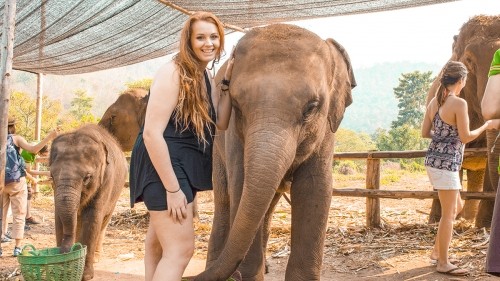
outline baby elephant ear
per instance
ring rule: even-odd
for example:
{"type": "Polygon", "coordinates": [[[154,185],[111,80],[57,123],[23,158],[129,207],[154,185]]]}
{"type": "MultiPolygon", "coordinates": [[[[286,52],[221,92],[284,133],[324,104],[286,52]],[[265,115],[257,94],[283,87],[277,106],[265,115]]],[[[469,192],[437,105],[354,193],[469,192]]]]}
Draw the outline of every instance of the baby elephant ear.
{"type": "Polygon", "coordinates": [[[330,51],[331,74],[330,93],[330,105],[328,118],[330,126],[332,132],[336,132],[344,115],[345,109],[348,106],[352,103],[352,89],[356,86],[356,82],[349,57],[344,47],[334,40],[329,37],[326,41],[330,51]]]}

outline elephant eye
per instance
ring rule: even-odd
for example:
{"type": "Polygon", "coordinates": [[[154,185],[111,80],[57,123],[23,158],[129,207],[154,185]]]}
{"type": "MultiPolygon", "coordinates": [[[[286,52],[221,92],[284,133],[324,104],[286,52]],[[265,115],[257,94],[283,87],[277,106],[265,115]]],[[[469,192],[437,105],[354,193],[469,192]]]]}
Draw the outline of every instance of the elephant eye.
{"type": "Polygon", "coordinates": [[[304,122],[307,122],[313,114],[317,112],[318,111],[320,102],[317,100],[312,100],[314,101],[310,101],[304,108],[302,117],[304,122]]]}
{"type": "Polygon", "coordinates": [[[87,173],[83,179],[83,185],[88,185],[90,182],[92,178],[92,176],[89,172],[88,175],[87,173]]]}
{"type": "Polygon", "coordinates": [[[110,122],[111,127],[113,124],[114,126],[113,122],[115,120],[116,116],[116,115],[111,115],[110,122]]]}

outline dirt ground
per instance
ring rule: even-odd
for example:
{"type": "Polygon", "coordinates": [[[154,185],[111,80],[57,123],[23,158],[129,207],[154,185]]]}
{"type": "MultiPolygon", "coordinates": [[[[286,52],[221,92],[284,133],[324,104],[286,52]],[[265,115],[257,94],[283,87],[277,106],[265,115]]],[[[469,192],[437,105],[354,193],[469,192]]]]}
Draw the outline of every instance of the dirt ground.
{"type": "MultiPolygon", "coordinates": [[[[489,236],[489,229],[476,229],[471,222],[460,220],[456,222],[451,248],[451,256],[460,260],[459,266],[469,270],[470,275],[466,277],[451,277],[437,273],[429,258],[437,226],[426,224],[432,200],[405,199],[401,200],[381,199],[382,229],[366,229],[365,224],[365,198],[334,197],[332,201],[324,250],[322,280],[380,280],[385,281],[410,280],[500,280],[500,279],[484,273],[484,264],[489,236]]],[[[129,208],[128,189],[124,189],[121,198],[118,203],[104,243],[104,254],[101,260],[95,264],[95,281],[122,280],[127,281],[144,280],[144,240],[147,223],[147,214],[142,204],[132,210],[129,208]]],[[[272,233],[268,248],[268,259],[270,263],[270,272],[265,276],[265,280],[274,281],[283,280],[290,248],[290,205],[283,199],[279,204],[273,218],[272,233]]],[[[55,246],[55,236],[52,197],[50,193],[38,197],[34,203],[34,214],[43,220],[42,224],[33,226],[26,233],[24,244],[32,244],[38,249],[55,246]]],[[[196,252],[185,274],[194,275],[203,270],[213,214],[213,205],[210,192],[204,192],[199,197],[199,219],[196,223],[196,252]]],[[[426,174],[382,175],[382,189],[401,190],[426,190],[430,189],[426,174]]],[[[1,244],[5,255],[0,258],[0,280],[22,280],[17,259],[11,256],[14,246],[12,242],[1,244]]],[[[364,174],[346,177],[337,175],[334,188],[364,188],[364,174]]]]}

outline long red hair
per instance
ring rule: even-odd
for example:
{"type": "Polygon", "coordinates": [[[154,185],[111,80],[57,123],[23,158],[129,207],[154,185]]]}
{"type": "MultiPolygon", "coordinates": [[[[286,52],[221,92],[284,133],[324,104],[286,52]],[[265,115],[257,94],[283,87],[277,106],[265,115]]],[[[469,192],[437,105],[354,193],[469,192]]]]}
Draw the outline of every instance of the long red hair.
{"type": "Polygon", "coordinates": [[[200,62],[193,49],[190,41],[193,32],[192,27],[195,22],[200,21],[205,21],[215,24],[219,34],[220,45],[213,63],[220,61],[221,54],[224,49],[224,28],[222,23],[214,14],[207,12],[196,12],[187,19],[181,32],[180,45],[180,52],[174,57],[174,61],[178,67],[180,75],[180,88],[179,97],[175,112],[174,119],[177,126],[180,126],[182,131],[186,130],[191,125],[200,141],[207,142],[207,137],[205,134],[204,128],[213,122],[210,117],[209,112],[209,101],[206,92],[204,80],[204,72],[199,66],[200,62]]]}

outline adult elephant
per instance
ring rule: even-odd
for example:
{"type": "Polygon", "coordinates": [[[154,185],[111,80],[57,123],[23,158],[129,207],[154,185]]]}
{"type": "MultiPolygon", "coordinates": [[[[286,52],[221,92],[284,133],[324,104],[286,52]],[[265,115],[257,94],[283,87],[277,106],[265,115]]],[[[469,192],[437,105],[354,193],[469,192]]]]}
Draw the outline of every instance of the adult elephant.
{"type": "MultiPolygon", "coordinates": [[[[251,30],[241,38],[234,51],[235,60],[230,87],[233,109],[228,131],[216,133],[214,153],[214,219],[209,244],[206,271],[195,277],[195,280],[225,280],[237,269],[241,272],[244,280],[264,280],[265,221],[269,210],[273,210],[279,198],[281,189],[291,182],[290,190],[292,215],[291,251],[284,280],[320,280],[324,240],[332,193],[332,174],[331,169],[334,141],[334,132],[338,129],[346,107],[352,103],[351,89],[356,85],[349,58],[343,47],[332,39],[323,40],[313,33],[297,26],[277,24],[251,30]]],[[[225,64],[217,74],[216,81],[221,81],[225,68],[225,64]]]]}
{"type": "MultiPolygon", "coordinates": [[[[500,16],[489,16],[482,15],[473,17],[461,27],[459,34],[455,36],[450,60],[461,61],[466,65],[469,72],[466,85],[459,95],[467,101],[470,121],[470,128],[475,129],[484,123],[480,105],[488,78],[488,72],[494,52],[500,48],[500,16]]],[[[464,159],[463,169],[467,169],[468,191],[482,191],[489,192],[496,191],[498,180],[498,174],[496,168],[498,164],[498,156],[500,152],[500,146],[495,147],[495,151],[490,153],[493,143],[498,131],[494,130],[489,130],[465,147],[472,148],[481,148],[488,147],[488,162],[483,164],[487,171],[485,174],[475,159],[464,159]]],[[[480,200],[475,223],[477,227],[490,227],[494,201],[490,200],[480,200]]],[[[430,218],[430,222],[439,221],[439,202],[434,200],[430,218]]],[[[439,85],[435,80],[428,94],[427,102],[433,97],[439,85]]],[[[470,208],[475,209],[474,203],[466,203],[465,212],[470,208]]],[[[470,209],[468,213],[474,213],[470,209]]]]}
{"type": "Polygon", "coordinates": [[[124,152],[131,151],[135,142],[137,136],[144,122],[145,113],[149,96],[147,90],[137,88],[129,89],[122,93],[113,104],[108,107],[98,124],[107,129],[117,140],[121,146],[124,152]]]}
{"type": "Polygon", "coordinates": [[[102,251],[102,244],[106,229],[124,185],[128,168],[124,155],[115,139],[104,129],[98,125],[90,124],[68,133],[59,136],[52,142],[49,163],[54,189],[55,219],[57,245],[63,253],[68,252],[75,241],[87,246],[87,252],[84,271],[83,280],[89,280],[93,278],[94,272],[93,265],[95,260],[102,251]]]}

